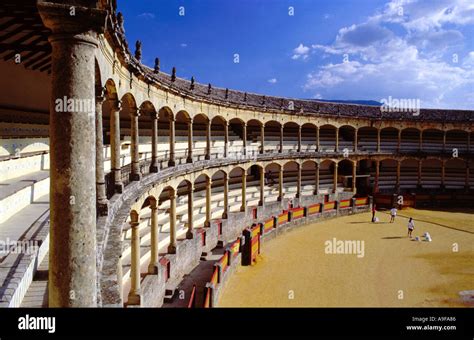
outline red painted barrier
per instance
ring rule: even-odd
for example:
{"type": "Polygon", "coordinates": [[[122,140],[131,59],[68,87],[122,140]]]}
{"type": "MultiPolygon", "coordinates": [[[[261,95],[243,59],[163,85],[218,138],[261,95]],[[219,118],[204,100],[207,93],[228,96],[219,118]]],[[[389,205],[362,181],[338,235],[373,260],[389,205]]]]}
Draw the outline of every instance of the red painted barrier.
{"type": "Polygon", "coordinates": [[[194,283],[192,290],[190,299],[188,303],[188,308],[195,308],[196,298],[196,286],[194,283]]]}
{"type": "Polygon", "coordinates": [[[267,220],[266,220],[263,225],[263,232],[266,233],[271,231],[274,227],[274,220],[275,219],[271,218],[267,220]]]}
{"type": "Polygon", "coordinates": [[[313,215],[321,212],[321,204],[319,203],[315,204],[314,204],[307,207],[307,211],[308,215],[313,215]]]}
{"type": "Polygon", "coordinates": [[[167,258],[163,257],[159,259],[159,263],[164,267],[165,267],[164,278],[165,276],[165,282],[167,282],[170,277],[170,262],[167,258]]]}
{"type": "Polygon", "coordinates": [[[294,208],[290,210],[292,213],[292,220],[294,220],[299,219],[304,217],[304,208],[302,207],[298,207],[300,208],[294,208]]]}
{"type": "Polygon", "coordinates": [[[334,210],[335,208],[335,201],[330,201],[332,202],[328,202],[324,203],[324,211],[334,210]]]}
{"type": "Polygon", "coordinates": [[[288,211],[284,211],[282,214],[278,215],[278,225],[280,225],[288,222],[288,211]]]}
{"type": "Polygon", "coordinates": [[[341,200],[339,203],[339,208],[342,209],[346,208],[350,208],[350,202],[352,202],[348,199],[346,200],[341,200]]]}

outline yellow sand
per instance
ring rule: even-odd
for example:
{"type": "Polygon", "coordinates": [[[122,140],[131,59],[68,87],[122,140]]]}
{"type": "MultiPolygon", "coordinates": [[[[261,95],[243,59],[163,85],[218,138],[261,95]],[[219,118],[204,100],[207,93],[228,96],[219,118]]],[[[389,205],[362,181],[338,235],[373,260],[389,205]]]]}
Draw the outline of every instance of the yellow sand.
{"type": "Polygon", "coordinates": [[[219,307],[316,307],[371,306],[375,307],[408,306],[426,307],[441,306],[463,306],[457,292],[464,290],[474,290],[474,211],[454,212],[444,212],[425,210],[404,209],[400,211],[395,223],[390,225],[388,213],[378,211],[379,223],[370,223],[370,213],[347,216],[305,226],[278,237],[266,243],[256,265],[249,267],[240,267],[227,283],[219,302],[219,307]],[[356,255],[338,254],[326,254],[324,241],[333,240],[365,240],[365,256],[359,259],[356,255]],[[407,220],[406,216],[414,217],[416,228],[413,235],[419,236],[428,231],[431,235],[433,242],[416,242],[407,238],[407,220]],[[458,252],[453,251],[454,243],[458,243],[458,252]]]}

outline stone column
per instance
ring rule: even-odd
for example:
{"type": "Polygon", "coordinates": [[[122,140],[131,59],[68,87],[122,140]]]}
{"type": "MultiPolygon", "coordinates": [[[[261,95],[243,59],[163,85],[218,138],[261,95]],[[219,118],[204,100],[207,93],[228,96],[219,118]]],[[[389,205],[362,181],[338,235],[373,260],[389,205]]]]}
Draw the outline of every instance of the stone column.
{"type": "Polygon", "coordinates": [[[261,134],[261,147],[260,154],[264,154],[265,152],[265,143],[264,145],[265,136],[264,126],[265,126],[262,122],[260,134],[261,134]]]}
{"type": "Polygon", "coordinates": [[[396,179],[396,191],[398,192],[400,189],[400,185],[401,169],[401,162],[399,161],[397,161],[396,179]]]}
{"type": "Polygon", "coordinates": [[[156,112],[152,112],[150,116],[152,123],[152,153],[150,169],[150,173],[157,173],[158,171],[158,116],[156,112]]]}
{"type": "Polygon", "coordinates": [[[122,258],[122,254],[120,254],[118,255],[117,264],[117,273],[116,273],[118,289],[119,293],[119,300],[123,306],[124,299],[123,296],[123,277],[122,258]]]}
{"type": "Polygon", "coordinates": [[[205,158],[206,160],[210,160],[211,150],[211,122],[209,119],[206,123],[206,143],[205,158]]]}
{"type": "Polygon", "coordinates": [[[120,114],[121,106],[120,102],[115,103],[110,100],[109,103],[111,108],[110,119],[110,132],[111,154],[111,169],[113,173],[114,181],[114,191],[117,193],[123,193],[123,185],[121,171],[121,152],[120,129],[120,114]]]}
{"type": "Polygon", "coordinates": [[[316,151],[319,152],[320,152],[320,140],[319,135],[320,135],[319,133],[320,129],[317,125],[316,127],[316,151]]]}
{"type": "Polygon", "coordinates": [[[376,193],[378,192],[379,182],[379,176],[380,162],[381,161],[377,160],[375,162],[375,172],[374,189],[374,193],[376,193]]]}
{"type": "Polygon", "coordinates": [[[357,168],[357,161],[353,161],[352,164],[352,191],[355,195],[356,191],[356,186],[357,176],[356,172],[357,168]]]}
{"type": "Polygon", "coordinates": [[[258,204],[259,206],[263,206],[264,204],[264,198],[265,180],[265,170],[263,166],[261,167],[260,168],[260,189],[260,199],[258,204]]]}
{"type": "Polygon", "coordinates": [[[168,248],[168,253],[171,254],[175,254],[176,252],[177,245],[176,228],[176,195],[174,191],[174,190],[170,192],[170,207],[169,211],[170,231],[170,242],[168,248]]]}
{"type": "Polygon", "coordinates": [[[333,193],[336,193],[337,191],[337,187],[338,171],[338,163],[334,163],[334,167],[333,180],[333,193]]]}
{"type": "Polygon", "coordinates": [[[279,192],[278,201],[282,201],[283,199],[283,173],[284,169],[282,165],[281,165],[279,169],[279,192]]]}
{"type": "Polygon", "coordinates": [[[138,123],[139,111],[135,109],[130,109],[131,125],[131,159],[132,163],[131,166],[130,181],[139,181],[141,177],[140,169],[139,150],[139,128],[138,123]]]}
{"type": "Polygon", "coordinates": [[[205,227],[210,227],[211,219],[212,218],[211,211],[212,196],[211,193],[212,186],[212,182],[211,178],[207,177],[206,180],[206,214],[205,227]]]}
{"type": "Polygon", "coordinates": [[[193,163],[193,120],[191,117],[188,122],[188,148],[187,163],[193,163]]]}
{"type": "Polygon", "coordinates": [[[283,142],[284,128],[282,124],[280,127],[280,145],[279,152],[282,153],[283,153],[283,142]]]}
{"type": "Polygon", "coordinates": [[[381,128],[377,129],[377,152],[381,152],[381,129],[379,129],[381,128]]]}
{"type": "Polygon", "coordinates": [[[228,201],[228,187],[229,177],[227,173],[224,173],[224,210],[222,216],[222,218],[227,219],[228,217],[228,210],[229,206],[228,201]]]}
{"type": "Polygon", "coordinates": [[[355,128],[354,137],[354,145],[353,149],[355,153],[356,152],[358,151],[358,130],[359,129],[355,128]]]}
{"type": "Polygon", "coordinates": [[[244,170],[242,176],[242,205],[241,203],[240,211],[245,212],[246,210],[246,181],[247,175],[246,170],[244,170]]]}
{"type": "Polygon", "coordinates": [[[296,198],[300,198],[301,196],[301,185],[302,169],[302,165],[300,164],[298,164],[297,177],[297,187],[296,198]]]}
{"type": "Polygon", "coordinates": [[[229,137],[229,133],[228,131],[229,127],[229,123],[226,121],[224,125],[224,135],[225,139],[224,144],[224,158],[227,158],[228,156],[228,151],[229,137]]]}
{"type": "Polygon", "coordinates": [[[159,256],[159,240],[158,217],[158,212],[157,201],[153,197],[150,201],[150,206],[151,214],[150,221],[151,219],[150,233],[151,237],[150,242],[151,250],[150,261],[148,271],[151,274],[158,274],[159,256]]]}
{"type": "Polygon", "coordinates": [[[243,123],[243,153],[245,157],[247,154],[247,124],[245,123],[243,123]]]}
{"type": "Polygon", "coordinates": [[[297,152],[301,152],[301,148],[302,140],[301,142],[302,136],[301,136],[302,134],[302,128],[299,124],[298,126],[298,141],[297,152]]]}
{"type": "Polygon", "coordinates": [[[130,224],[132,232],[131,245],[131,257],[130,278],[131,284],[130,291],[128,297],[128,305],[140,305],[141,284],[140,269],[140,241],[139,220],[139,216],[137,212],[133,210],[130,214],[131,219],[130,224]]]}
{"type": "Polygon", "coordinates": [[[317,195],[319,194],[319,165],[320,164],[316,163],[315,176],[315,187],[314,194],[317,195]]]}
{"type": "Polygon", "coordinates": [[[189,183],[188,186],[188,212],[188,220],[187,225],[188,229],[186,234],[186,238],[188,239],[192,239],[193,237],[193,231],[194,225],[193,221],[194,209],[193,199],[194,185],[193,183],[189,183]]]}
{"type": "Polygon", "coordinates": [[[172,118],[170,115],[169,128],[169,133],[170,149],[169,147],[170,152],[169,157],[168,166],[175,166],[175,119],[174,115],[172,118]]]}
{"type": "Polygon", "coordinates": [[[338,152],[339,150],[339,127],[337,127],[336,130],[336,137],[335,135],[336,141],[335,148],[335,152],[338,152]]]}
{"type": "Polygon", "coordinates": [[[105,184],[104,163],[103,131],[102,106],[104,99],[104,92],[105,88],[99,87],[101,88],[96,89],[96,113],[95,117],[96,131],[96,184],[97,206],[97,210],[98,214],[102,216],[107,215],[108,211],[108,203],[105,184]]]}
{"type": "Polygon", "coordinates": [[[97,307],[96,238],[96,162],[95,95],[95,56],[98,46],[97,34],[104,32],[106,12],[101,10],[77,6],[75,16],[70,16],[70,5],[46,2],[40,2],[36,5],[44,25],[53,32],[48,39],[52,48],[51,90],[49,127],[50,139],[50,231],[49,270],[49,307],[97,307]],[[69,111],[64,100],[80,101],[91,105],[80,105],[84,108],[69,111]],[[64,109],[58,109],[58,101],[63,104],[64,109]]]}

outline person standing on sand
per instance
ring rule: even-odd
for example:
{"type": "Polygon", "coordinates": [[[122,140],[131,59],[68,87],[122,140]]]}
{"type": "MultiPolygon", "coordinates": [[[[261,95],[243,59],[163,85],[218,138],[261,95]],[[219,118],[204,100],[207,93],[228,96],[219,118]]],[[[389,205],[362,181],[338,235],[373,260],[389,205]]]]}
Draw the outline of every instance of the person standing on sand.
{"type": "Polygon", "coordinates": [[[414,229],[415,225],[414,227],[414,222],[412,218],[410,216],[408,224],[408,237],[411,238],[412,238],[412,233],[414,229]]]}
{"type": "Polygon", "coordinates": [[[392,207],[392,209],[390,211],[391,218],[390,223],[393,223],[395,220],[396,214],[397,216],[397,211],[396,207],[392,207]]]}
{"type": "Polygon", "coordinates": [[[372,207],[372,222],[375,222],[375,218],[376,208],[375,202],[372,207]]]}

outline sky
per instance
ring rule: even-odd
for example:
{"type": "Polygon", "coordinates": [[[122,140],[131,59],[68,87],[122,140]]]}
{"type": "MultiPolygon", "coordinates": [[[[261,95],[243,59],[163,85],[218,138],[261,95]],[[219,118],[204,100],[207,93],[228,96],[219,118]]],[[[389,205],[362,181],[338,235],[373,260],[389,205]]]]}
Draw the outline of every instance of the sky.
{"type": "Polygon", "coordinates": [[[421,107],[429,108],[474,109],[474,0],[225,0],[118,0],[118,10],[124,14],[126,36],[133,54],[136,40],[142,41],[142,63],[153,67],[155,57],[159,57],[162,71],[168,73],[176,66],[178,77],[190,79],[193,75],[197,82],[254,93],[307,99],[368,100],[412,99],[420,101],[421,107]]]}

